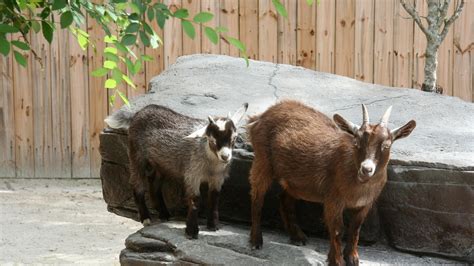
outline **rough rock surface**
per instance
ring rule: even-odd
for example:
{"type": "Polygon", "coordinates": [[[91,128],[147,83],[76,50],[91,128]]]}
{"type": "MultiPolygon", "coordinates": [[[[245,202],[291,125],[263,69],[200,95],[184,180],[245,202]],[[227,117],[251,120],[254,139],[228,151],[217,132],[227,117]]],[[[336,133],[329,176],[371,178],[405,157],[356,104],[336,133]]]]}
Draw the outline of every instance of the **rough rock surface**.
{"type": "MultiPolygon", "coordinates": [[[[185,222],[172,221],[146,227],[131,235],[125,241],[126,248],[120,253],[120,261],[122,265],[166,264],[192,265],[197,264],[214,265],[218,264],[233,265],[325,265],[326,256],[329,246],[329,241],[316,238],[310,238],[306,246],[300,246],[290,245],[287,237],[271,231],[264,231],[264,244],[262,250],[252,250],[248,242],[248,234],[249,228],[228,225],[224,225],[221,229],[215,232],[206,231],[202,225],[198,240],[188,240],[184,235],[185,222]]],[[[358,249],[362,265],[394,264],[403,265],[426,264],[452,264],[457,262],[444,259],[425,256],[416,256],[399,252],[382,245],[375,245],[368,247],[362,246],[358,249]]]]}
{"type": "MultiPolygon", "coordinates": [[[[132,99],[133,109],[139,109],[150,103],[161,104],[184,114],[204,119],[208,115],[223,115],[238,108],[244,101],[249,103],[249,114],[260,113],[278,100],[290,98],[299,99],[331,116],[336,112],[356,123],[360,123],[361,117],[360,103],[366,103],[372,121],[377,121],[388,106],[394,105],[389,127],[393,128],[401,125],[412,119],[417,120],[417,127],[409,138],[397,142],[392,149],[392,157],[389,168],[389,181],[370,217],[366,222],[361,236],[362,240],[373,242],[386,236],[390,244],[402,250],[438,254],[474,262],[473,228],[474,219],[474,105],[456,98],[427,93],[412,89],[392,88],[360,82],[352,79],[293,66],[251,61],[248,69],[242,59],[224,56],[204,55],[179,57],[178,62],[150,82],[151,93],[132,99]]],[[[101,149],[103,160],[101,174],[104,190],[104,197],[111,211],[136,219],[133,201],[127,182],[128,172],[128,160],[126,152],[126,132],[106,131],[101,136],[101,149]]],[[[231,176],[224,186],[220,209],[221,216],[224,220],[248,222],[250,210],[247,178],[253,156],[251,147],[242,142],[233,159],[231,176]]],[[[321,219],[322,207],[302,202],[297,206],[303,230],[323,236],[325,232],[321,219]]],[[[268,226],[279,229],[280,223],[277,206],[279,188],[275,185],[267,195],[264,210],[263,222],[268,226]]],[[[179,214],[182,207],[179,189],[170,185],[165,199],[179,214]]]]}

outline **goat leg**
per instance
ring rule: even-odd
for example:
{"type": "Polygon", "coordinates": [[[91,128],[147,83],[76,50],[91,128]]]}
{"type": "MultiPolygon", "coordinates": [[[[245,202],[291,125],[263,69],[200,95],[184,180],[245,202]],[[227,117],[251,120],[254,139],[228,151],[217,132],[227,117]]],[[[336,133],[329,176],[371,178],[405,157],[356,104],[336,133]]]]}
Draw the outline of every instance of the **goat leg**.
{"type": "Polygon", "coordinates": [[[159,219],[162,221],[168,221],[170,217],[170,215],[163,198],[162,187],[163,179],[159,172],[157,172],[148,176],[150,191],[150,196],[159,214],[159,219]]]}
{"type": "Polygon", "coordinates": [[[218,228],[219,222],[219,217],[218,208],[220,191],[213,189],[211,189],[208,193],[208,205],[207,224],[207,228],[212,231],[216,231],[220,228],[218,228]]]}
{"type": "Polygon", "coordinates": [[[344,226],[343,219],[343,208],[336,203],[330,203],[324,204],[324,214],[325,222],[329,232],[330,238],[330,249],[327,260],[329,265],[343,265],[343,259],[341,249],[343,230],[344,226]]]}
{"type": "Polygon", "coordinates": [[[189,196],[188,199],[188,212],[185,231],[187,238],[192,239],[197,239],[198,237],[199,230],[198,223],[198,215],[200,199],[200,198],[199,194],[198,196],[189,196]]]}
{"type": "Polygon", "coordinates": [[[347,243],[344,249],[344,259],[347,266],[359,265],[358,246],[359,234],[361,226],[367,215],[369,210],[370,210],[370,206],[366,206],[358,209],[351,210],[352,215],[349,227],[347,243]]]}
{"type": "Polygon", "coordinates": [[[151,219],[145,200],[145,190],[143,186],[143,183],[139,182],[141,183],[134,186],[133,196],[134,194],[135,203],[138,209],[140,221],[145,226],[150,225],[151,221],[151,219]]]}
{"type": "Polygon", "coordinates": [[[295,207],[295,201],[297,200],[285,191],[284,190],[280,197],[280,212],[284,225],[290,236],[290,242],[295,245],[306,245],[307,240],[306,236],[300,228],[297,223],[295,207]]]}

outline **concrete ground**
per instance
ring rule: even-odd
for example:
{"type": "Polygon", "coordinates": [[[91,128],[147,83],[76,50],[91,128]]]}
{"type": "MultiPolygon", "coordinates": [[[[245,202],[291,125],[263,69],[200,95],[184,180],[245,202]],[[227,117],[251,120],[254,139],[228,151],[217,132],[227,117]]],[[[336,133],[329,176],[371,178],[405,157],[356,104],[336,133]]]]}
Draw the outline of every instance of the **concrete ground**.
{"type": "Polygon", "coordinates": [[[77,263],[85,265],[96,264],[103,264],[108,265],[119,264],[119,255],[124,246],[124,241],[126,237],[141,228],[141,224],[108,212],[102,197],[100,180],[96,179],[83,180],[51,179],[34,180],[28,179],[0,179],[0,265],[9,264],[64,264],[77,263]]]}

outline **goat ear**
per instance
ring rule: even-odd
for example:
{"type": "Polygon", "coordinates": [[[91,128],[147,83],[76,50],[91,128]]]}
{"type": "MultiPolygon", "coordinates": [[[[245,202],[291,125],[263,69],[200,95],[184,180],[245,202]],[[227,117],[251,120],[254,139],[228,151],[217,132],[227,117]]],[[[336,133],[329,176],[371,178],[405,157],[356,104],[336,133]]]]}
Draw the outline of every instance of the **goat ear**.
{"type": "Polygon", "coordinates": [[[238,109],[231,118],[231,119],[236,127],[238,124],[244,116],[244,115],[248,108],[248,103],[244,103],[243,106],[238,109]]]}
{"type": "Polygon", "coordinates": [[[359,128],[359,126],[345,119],[341,116],[339,114],[335,114],[333,117],[333,119],[337,126],[342,130],[352,135],[354,135],[357,131],[359,128]]]}
{"type": "Polygon", "coordinates": [[[202,138],[205,134],[207,129],[207,125],[197,130],[189,135],[183,138],[187,139],[202,138]]]}
{"type": "Polygon", "coordinates": [[[393,141],[404,138],[408,136],[409,136],[416,126],[416,123],[413,119],[406,124],[398,128],[391,130],[391,133],[393,141]]]}

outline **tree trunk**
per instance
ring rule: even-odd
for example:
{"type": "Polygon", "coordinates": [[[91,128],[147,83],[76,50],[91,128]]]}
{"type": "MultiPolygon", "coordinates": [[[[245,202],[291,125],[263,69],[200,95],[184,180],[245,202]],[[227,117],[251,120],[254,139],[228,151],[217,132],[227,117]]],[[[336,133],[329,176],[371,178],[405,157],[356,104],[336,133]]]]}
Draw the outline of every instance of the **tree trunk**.
{"type": "Polygon", "coordinates": [[[436,82],[437,78],[436,73],[438,61],[437,59],[438,55],[438,50],[439,46],[435,40],[428,40],[427,45],[426,54],[425,52],[426,58],[424,70],[424,75],[425,75],[421,90],[429,92],[436,92],[436,82]]]}

